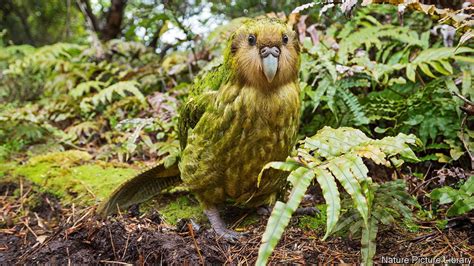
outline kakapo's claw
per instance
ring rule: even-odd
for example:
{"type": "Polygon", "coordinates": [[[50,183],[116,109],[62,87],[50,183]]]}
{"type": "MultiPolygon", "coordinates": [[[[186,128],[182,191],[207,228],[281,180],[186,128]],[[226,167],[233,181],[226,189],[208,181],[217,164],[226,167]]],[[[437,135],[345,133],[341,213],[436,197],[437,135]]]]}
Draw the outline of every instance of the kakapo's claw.
{"type": "Polygon", "coordinates": [[[212,228],[218,236],[220,238],[224,239],[229,242],[231,243],[235,243],[239,241],[247,235],[243,233],[236,232],[230,229],[227,229],[223,220],[222,220],[218,211],[216,208],[209,208],[205,210],[204,211],[204,212],[208,218],[212,228]]]}
{"type": "MultiPolygon", "coordinates": [[[[313,216],[320,213],[320,211],[315,207],[300,207],[299,209],[298,207],[294,213],[296,215],[302,215],[313,216]]],[[[261,215],[262,216],[270,216],[273,209],[273,207],[266,205],[264,206],[262,206],[257,209],[257,214],[261,215]]]]}
{"type": "Polygon", "coordinates": [[[315,207],[299,207],[301,208],[297,208],[297,210],[295,212],[296,215],[300,215],[313,216],[320,213],[319,209],[318,209],[315,207]]]}
{"type": "Polygon", "coordinates": [[[263,216],[270,216],[271,213],[273,209],[273,207],[266,205],[258,207],[257,212],[258,215],[263,216]]]}

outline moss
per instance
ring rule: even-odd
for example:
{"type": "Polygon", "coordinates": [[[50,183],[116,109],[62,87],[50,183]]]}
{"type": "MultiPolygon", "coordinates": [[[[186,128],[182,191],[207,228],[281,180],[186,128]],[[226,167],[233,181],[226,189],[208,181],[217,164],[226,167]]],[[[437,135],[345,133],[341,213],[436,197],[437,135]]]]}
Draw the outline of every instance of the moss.
{"type": "Polygon", "coordinates": [[[323,232],[326,228],[326,218],[327,220],[326,211],[326,207],[328,207],[324,204],[320,204],[322,205],[317,205],[317,207],[320,211],[320,214],[315,216],[303,216],[299,219],[298,226],[299,227],[303,229],[309,229],[314,230],[318,232],[323,232]]]}
{"type": "MultiPolygon", "coordinates": [[[[19,165],[14,162],[0,163],[0,175],[2,181],[9,180],[17,181],[21,177],[22,177],[38,185],[40,192],[50,193],[60,199],[62,203],[67,204],[73,203],[80,206],[85,206],[94,204],[99,201],[103,200],[124,181],[135,175],[139,171],[122,164],[105,163],[100,161],[93,161],[87,153],[72,151],[65,152],[55,152],[33,157],[25,165],[19,165]]],[[[147,206],[158,210],[163,216],[168,223],[175,225],[179,219],[186,218],[192,218],[199,222],[204,221],[204,216],[198,203],[191,200],[188,196],[178,195],[162,195],[159,199],[159,206],[154,205],[150,202],[143,204],[142,209],[147,206]]],[[[36,203],[31,202],[32,206],[36,203]]]]}
{"type": "Polygon", "coordinates": [[[239,228],[245,228],[251,225],[259,223],[260,219],[260,216],[258,214],[254,213],[249,215],[243,219],[239,226],[239,228]]]}
{"type": "Polygon", "coordinates": [[[35,183],[41,186],[43,191],[52,193],[66,203],[74,203],[82,205],[94,204],[96,200],[102,200],[123,181],[133,176],[137,171],[131,168],[126,168],[110,166],[101,162],[91,162],[90,155],[84,152],[71,151],[65,152],[56,152],[31,158],[26,165],[16,167],[11,173],[15,177],[22,176],[35,183]],[[89,162],[88,164],[73,166],[85,162],[89,162]]]}
{"type": "Polygon", "coordinates": [[[78,191],[86,189],[90,192],[94,193],[98,200],[103,200],[116,188],[125,180],[126,180],[137,174],[136,170],[129,168],[125,168],[105,167],[97,165],[89,164],[71,168],[70,176],[79,182],[73,188],[78,191]]]}
{"type": "Polygon", "coordinates": [[[0,180],[2,180],[7,177],[7,173],[9,172],[17,166],[17,163],[13,162],[8,162],[0,161],[0,180]]]}
{"type": "Polygon", "coordinates": [[[86,152],[77,150],[68,150],[70,151],[58,152],[53,152],[42,155],[35,156],[31,158],[28,162],[28,164],[33,165],[40,163],[51,163],[57,165],[65,166],[69,166],[89,161],[92,159],[92,156],[86,152]]]}
{"type": "Polygon", "coordinates": [[[188,219],[192,218],[198,221],[202,221],[204,217],[202,210],[198,204],[191,201],[188,196],[180,196],[175,200],[171,202],[165,206],[159,208],[159,212],[164,218],[167,222],[175,226],[179,219],[188,219]]]}

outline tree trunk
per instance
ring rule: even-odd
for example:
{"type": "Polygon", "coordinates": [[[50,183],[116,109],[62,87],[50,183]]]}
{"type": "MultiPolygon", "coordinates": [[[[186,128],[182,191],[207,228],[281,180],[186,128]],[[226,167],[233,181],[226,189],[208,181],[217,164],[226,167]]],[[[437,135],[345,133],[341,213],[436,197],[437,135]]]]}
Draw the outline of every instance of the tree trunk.
{"type": "Polygon", "coordinates": [[[83,14],[90,23],[92,27],[92,30],[96,32],[99,37],[102,41],[107,41],[119,37],[121,30],[121,26],[123,19],[125,8],[128,0],[111,0],[111,4],[109,9],[105,15],[101,16],[101,20],[94,14],[89,0],[77,0],[77,4],[79,8],[83,14]]]}
{"type": "Polygon", "coordinates": [[[104,26],[101,31],[101,35],[100,36],[102,40],[107,41],[116,38],[120,35],[121,31],[121,26],[127,1],[128,0],[111,0],[111,6],[106,15],[106,21],[104,26]]]}

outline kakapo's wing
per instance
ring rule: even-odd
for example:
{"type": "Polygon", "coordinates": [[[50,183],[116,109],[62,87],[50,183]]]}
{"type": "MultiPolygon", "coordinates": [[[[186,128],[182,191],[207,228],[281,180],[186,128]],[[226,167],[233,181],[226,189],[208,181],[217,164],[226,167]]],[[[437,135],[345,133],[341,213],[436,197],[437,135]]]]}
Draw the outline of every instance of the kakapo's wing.
{"type": "Polygon", "coordinates": [[[120,210],[125,210],[132,205],[140,203],[150,199],[157,195],[165,189],[177,184],[181,182],[179,169],[178,169],[177,163],[167,168],[162,164],[145,171],[120,185],[109,197],[108,199],[100,204],[97,211],[103,218],[120,210]]]}
{"type": "Polygon", "coordinates": [[[208,107],[213,104],[218,89],[228,80],[230,73],[224,66],[222,58],[213,60],[205,67],[197,78],[196,78],[187,100],[180,109],[179,116],[178,132],[181,150],[184,150],[187,144],[188,132],[189,130],[194,128],[208,107]]]}

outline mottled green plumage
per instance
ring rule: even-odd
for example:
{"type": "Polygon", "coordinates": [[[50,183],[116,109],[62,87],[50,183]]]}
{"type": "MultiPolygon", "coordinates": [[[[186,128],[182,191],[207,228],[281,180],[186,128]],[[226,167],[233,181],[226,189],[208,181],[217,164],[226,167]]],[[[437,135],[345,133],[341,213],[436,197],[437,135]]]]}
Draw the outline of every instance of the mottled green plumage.
{"type": "MultiPolygon", "coordinates": [[[[299,120],[300,101],[297,77],[299,61],[296,34],[284,24],[275,20],[265,19],[248,21],[232,35],[225,52],[223,63],[206,74],[197,78],[188,99],[180,110],[179,134],[182,151],[179,167],[182,182],[197,198],[205,210],[214,210],[218,206],[228,202],[248,206],[257,206],[272,203],[275,199],[275,195],[285,186],[286,174],[269,169],[263,176],[259,187],[257,187],[257,177],[263,166],[270,161],[284,161],[295,144],[299,120]],[[272,68],[266,68],[264,59],[268,55],[261,52],[267,48],[276,53],[269,55],[276,57],[268,62],[278,62],[272,68]],[[270,80],[266,73],[272,73],[270,80]]],[[[210,215],[211,224],[221,227],[220,222],[214,211],[210,215]]],[[[116,196],[112,205],[122,207],[123,201],[119,201],[116,196]]],[[[219,231],[226,235],[225,229],[219,231]]],[[[140,191],[134,188],[134,192],[140,191]]]]}
{"type": "MultiPolygon", "coordinates": [[[[282,161],[287,157],[296,140],[300,107],[298,82],[289,82],[276,88],[257,88],[240,82],[234,70],[235,60],[231,51],[232,39],[225,54],[224,63],[205,77],[198,80],[187,103],[180,112],[181,123],[180,134],[183,152],[180,167],[181,177],[185,186],[190,188],[204,207],[219,205],[229,201],[250,206],[267,204],[272,202],[276,193],[282,189],[285,183],[286,174],[275,171],[267,171],[260,185],[257,189],[257,177],[264,164],[273,161],[282,161]]],[[[247,27],[255,27],[255,20],[247,23],[247,27]]],[[[279,23],[267,20],[263,23],[279,23]]]]}

